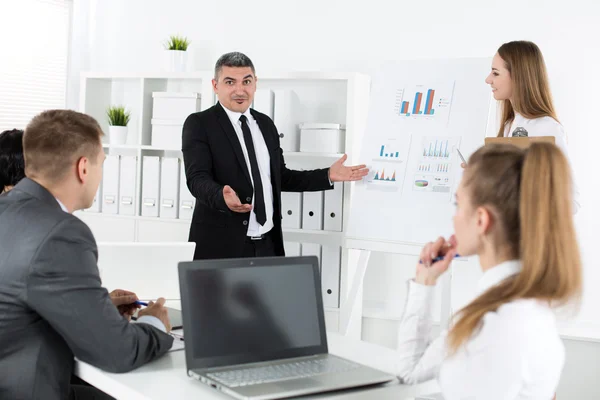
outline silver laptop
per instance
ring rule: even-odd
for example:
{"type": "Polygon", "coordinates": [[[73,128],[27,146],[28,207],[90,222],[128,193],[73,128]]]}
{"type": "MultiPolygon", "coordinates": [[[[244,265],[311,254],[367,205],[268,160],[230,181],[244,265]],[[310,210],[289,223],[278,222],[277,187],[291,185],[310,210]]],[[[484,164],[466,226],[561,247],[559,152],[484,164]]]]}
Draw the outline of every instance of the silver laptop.
{"type": "Polygon", "coordinates": [[[383,383],[393,380],[395,376],[364,366],[328,353],[324,314],[317,256],[192,261],[179,263],[179,275],[185,338],[186,367],[189,375],[214,388],[239,399],[275,399],[383,383]]]}

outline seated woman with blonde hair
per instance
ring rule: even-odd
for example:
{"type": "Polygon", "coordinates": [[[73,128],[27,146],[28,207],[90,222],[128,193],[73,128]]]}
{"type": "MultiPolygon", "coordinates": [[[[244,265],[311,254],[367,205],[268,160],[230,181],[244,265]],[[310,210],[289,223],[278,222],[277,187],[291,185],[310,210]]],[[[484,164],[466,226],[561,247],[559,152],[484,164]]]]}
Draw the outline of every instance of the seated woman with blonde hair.
{"type": "Polygon", "coordinates": [[[437,378],[445,400],[551,400],[554,395],[565,363],[565,350],[557,329],[553,308],[579,299],[582,288],[581,262],[572,215],[573,206],[569,165],[563,152],[554,144],[536,143],[526,150],[510,145],[490,145],[480,148],[471,156],[456,194],[455,233],[447,242],[443,237],[423,247],[415,279],[410,281],[408,298],[400,326],[395,365],[397,375],[403,383],[416,383],[437,378]],[[477,297],[456,314],[449,330],[430,342],[435,285],[456,254],[478,257],[483,274],[477,286],[477,297]]]}

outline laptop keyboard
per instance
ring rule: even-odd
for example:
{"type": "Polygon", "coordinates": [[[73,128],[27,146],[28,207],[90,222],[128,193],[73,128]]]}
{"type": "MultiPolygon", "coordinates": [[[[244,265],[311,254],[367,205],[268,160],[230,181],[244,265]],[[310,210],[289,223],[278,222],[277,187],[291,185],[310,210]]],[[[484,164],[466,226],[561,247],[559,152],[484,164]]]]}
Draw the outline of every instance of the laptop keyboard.
{"type": "Polygon", "coordinates": [[[332,373],[338,373],[348,371],[359,367],[360,365],[352,362],[337,358],[327,358],[323,359],[310,360],[259,367],[248,368],[207,374],[208,377],[225,385],[231,387],[237,387],[281,381],[300,378],[311,377],[332,373]]]}

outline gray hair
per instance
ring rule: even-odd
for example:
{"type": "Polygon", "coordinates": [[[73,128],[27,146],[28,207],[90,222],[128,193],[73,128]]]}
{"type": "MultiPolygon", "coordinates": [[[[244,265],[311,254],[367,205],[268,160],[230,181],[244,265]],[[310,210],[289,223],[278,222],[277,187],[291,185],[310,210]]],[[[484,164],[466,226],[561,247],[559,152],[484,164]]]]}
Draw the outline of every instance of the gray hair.
{"type": "Polygon", "coordinates": [[[215,65],[215,71],[214,76],[217,80],[223,66],[232,67],[250,67],[254,75],[255,73],[254,66],[252,62],[249,57],[242,53],[238,52],[231,52],[223,55],[218,59],[215,65]]]}

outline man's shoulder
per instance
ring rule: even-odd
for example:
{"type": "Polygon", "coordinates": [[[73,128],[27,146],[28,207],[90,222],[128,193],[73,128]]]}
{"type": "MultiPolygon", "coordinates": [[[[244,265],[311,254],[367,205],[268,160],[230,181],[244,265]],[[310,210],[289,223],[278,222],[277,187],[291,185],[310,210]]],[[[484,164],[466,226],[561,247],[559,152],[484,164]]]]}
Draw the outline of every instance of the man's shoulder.
{"type": "Polygon", "coordinates": [[[89,228],[85,223],[75,216],[62,210],[61,208],[41,200],[24,192],[19,193],[18,189],[13,189],[10,194],[0,199],[0,217],[3,222],[4,228],[19,227],[19,232],[28,232],[29,237],[38,237],[41,239],[49,235],[53,232],[65,228],[73,231],[75,235],[89,236],[93,237],[89,228]]]}
{"type": "Polygon", "coordinates": [[[215,105],[205,110],[197,112],[191,114],[187,117],[186,122],[191,121],[199,122],[202,123],[202,122],[211,121],[215,119],[217,114],[217,106],[215,105]]]}

